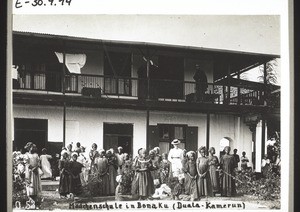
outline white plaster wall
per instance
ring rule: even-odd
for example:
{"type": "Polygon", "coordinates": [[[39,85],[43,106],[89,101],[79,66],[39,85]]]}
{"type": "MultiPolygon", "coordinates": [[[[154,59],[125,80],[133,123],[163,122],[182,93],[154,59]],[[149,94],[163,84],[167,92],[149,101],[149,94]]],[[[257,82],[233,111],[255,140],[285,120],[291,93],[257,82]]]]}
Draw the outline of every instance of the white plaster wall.
{"type": "MultiPolygon", "coordinates": [[[[66,145],[71,142],[75,143],[79,142],[89,150],[92,144],[93,143],[97,143],[99,148],[103,148],[103,123],[107,122],[112,123],[129,123],[133,124],[133,152],[136,153],[139,148],[146,147],[146,112],[141,111],[125,110],[99,109],[95,109],[73,108],[67,107],[66,120],[66,129],[68,130],[66,133],[66,145]]],[[[55,142],[62,142],[63,138],[63,109],[59,107],[46,107],[36,106],[14,105],[14,118],[25,118],[48,119],[48,140],[55,142]]]]}
{"type": "MultiPolygon", "coordinates": [[[[253,166],[252,162],[252,134],[248,126],[243,122],[243,118],[231,115],[211,114],[210,127],[210,147],[215,147],[217,153],[219,152],[220,140],[224,137],[228,137],[232,139],[232,142],[230,142],[231,154],[233,154],[233,149],[237,148],[239,156],[241,157],[243,151],[245,151],[247,156],[249,160],[248,166],[253,166]]],[[[219,153],[215,154],[219,157],[219,153]]],[[[239,166],[240,169],[240,163],[239,166]]]]}
{"type": "MultiPolygon", "coordinates": [[[[133,124],[133,153],[136,154],[137,150],[142,147],[146,147],[146,111],[123,110],[115,109],[96,109],[76,108],[67,107],[66,120],[66,144],[73,142],[79,142],[89,149],[94,142],[98,144],[99,148],[103,148],[103,123],[129,123],[133,124]]],[[[219,141],[224,137],[229,137],[233,140],[230,145],[232,149],[237,148],[240,156],[242,151],[246,151],[248,157],[251,162],[251,133],[249,129],[243,122],[241,118],[228,115],[216,115],[212,114],[210,125],[210,147],[215,147],[218,153],[219,147],[219,141]]],[[[13,111],[14,118],[25,118],[48,119],[48,140],[54,142],[62,142],[63,138],[63,107],[14,105],[13,111]]],[[[181,113],[154,111],[150,111],[150,125],[165,124],[185,124],[189,126],[194,126],[198,127],[198,146],[206,145],[206,114],[192,113],[181,113]]]]}

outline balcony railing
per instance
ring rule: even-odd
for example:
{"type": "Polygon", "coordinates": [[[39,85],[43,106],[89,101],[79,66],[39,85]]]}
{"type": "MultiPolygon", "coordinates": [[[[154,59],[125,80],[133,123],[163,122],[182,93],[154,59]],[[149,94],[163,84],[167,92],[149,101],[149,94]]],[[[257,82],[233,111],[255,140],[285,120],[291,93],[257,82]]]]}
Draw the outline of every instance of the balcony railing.
{"type": "MultiPolygon", "coordinates": [[[[65,76],[65,92],[81,94],[84,96],[90,96],[108,98],[124,98],[129,97],[137,99],[150,99],[160,101],[170,101],[196,103],[201,102],[217,104],[242,105],[260,105],[264,104],[264,91],[260,90],[257,88],[248,88],[245,86],[231,86],[220,84],[207,83],[206,85],[200,85],[195,82],[184,81],[164,79],[147,79],[124,77],[118,77],[98,75],[78,74],[69,74],[65,76]]],[[[24,71],[19,73],[18,79],[14,81],[14,89],[39,90],[47,91],[62,92],[63,76],[61,73],[45,72],[34,72],[24,71]]]]}

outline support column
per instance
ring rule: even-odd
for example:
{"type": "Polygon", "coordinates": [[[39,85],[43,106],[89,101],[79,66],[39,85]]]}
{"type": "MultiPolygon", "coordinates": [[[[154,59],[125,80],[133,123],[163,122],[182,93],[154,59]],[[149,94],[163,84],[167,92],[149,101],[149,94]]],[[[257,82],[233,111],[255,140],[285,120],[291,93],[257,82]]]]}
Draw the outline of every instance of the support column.
{"type": "Polygon", "coordinates": [[[255,150],[256,150],[255,157],[255,167],[256,172],[261,172],[261,163],[263,155],[266,153],[265,142],[266,144],[267,137],[266,132],[267,134],[266,125],[266,121],[264,120],[260,120],[257,125],[256,128],[256,133],[255,150]]]}
{"type": "Polygon", "coordinates": [[[66,108],[65,91],[65,72],[66,72],[65,68],[66,58],[65,47],[65,43],[63,40],[63,68],[62,85],[62,92],[64,97],[63,100],[64,101],[63,104],[63,145],[65,148],[66,140],[66,108]]]}
{"type": "Polygon", "coordinates": [[[207,119],[206,134],[206,146],[207,150],[211,147],[209,146],[210,136],[210,113],[207,113],[207,119]]]}
{"type": "Polygon", "coordinates": [[[227,100],[228,98],[227,104],[230,104],[230,89],[231,91],[230,84],[230,79],[231,75],[230,77],[231,71],[231,67],[229,63],[228,65],[228,69],[227,72],[228,70],[227,79],[227,92],[228,90],[227,96],[227,100]]]}
{"type": "Polygon", "coordinates": [[[264,99],[263,97],[264,105],[268,104],[267,103],[266,101],[267,99],[267,65],[265,62],[263,68],[264,66],[264,77],[263,75],[264,83],[264,99]]]}
{"type": "MultiPolygon", "coordinates": [[[[238,92],[237,90],[238,94],[237,93],[238,97],[238,103],[236,104],[240,105],[241,104],[241,100],[240,96],[241,98],[240,93],[240,88],[238,84],[238,92]]],[[[240,79],[240,71],[238,71],[238,73],[237,78],[238,76],[238,82],[240,79]]]]}
{"type": "Polygon", "coordinates": [[[149,118],[150,112],[149,114],[149,109],[147,108],[146,123],[146,147],[149,147],[149,118]]]}
{"type": "Polygon", "coordinates": [[[262,154],[261,155],[262,151],[262,121],[259,121],[257,125],[256,124],[256,129],[255,146],[255,171],[260,173],[261,172],[261,168],[262,154]]]}

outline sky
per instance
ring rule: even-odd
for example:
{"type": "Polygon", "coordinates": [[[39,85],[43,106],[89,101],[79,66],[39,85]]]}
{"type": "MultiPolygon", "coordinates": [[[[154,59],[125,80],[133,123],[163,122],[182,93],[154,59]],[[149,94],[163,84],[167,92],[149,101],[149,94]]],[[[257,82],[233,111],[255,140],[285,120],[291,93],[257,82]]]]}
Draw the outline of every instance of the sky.
{"type": "Polygon", "coordinates": [[[280,21],[279,16],[269,15],[270,16],[246,15],[239,16],[233,15],[183,15],[179,16],[171,15],[13,15],[13,30],[20,31],[32,32],[92,38],[99,39],[112,40],[146,42],[162,44],[166,44],[214,49],[218,49],[245,52],[280,55],[280,21]]]}

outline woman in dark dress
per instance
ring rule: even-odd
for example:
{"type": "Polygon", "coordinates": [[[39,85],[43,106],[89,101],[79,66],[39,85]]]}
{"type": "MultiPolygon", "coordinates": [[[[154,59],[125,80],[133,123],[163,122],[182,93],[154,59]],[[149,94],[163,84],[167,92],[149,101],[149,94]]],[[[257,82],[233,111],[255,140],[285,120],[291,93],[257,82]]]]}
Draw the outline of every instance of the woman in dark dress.
{"type": "Polygon", "coordinates": [[[71,155],[72,161],[71,159],[69,168],[70,174],[70,193],[77,195],[81,193],[82,193],[82,186],[80,176],[81,170],[82,172],[83,165],[77,161],[78,154],[75,152],[74,151],[71,155]]]}
{"type": "Polygon", "coordinates": [[[208,162],[209,166],[209,172],[211,180],[212,188],[214,194],[219,192],[219,174],[218,170],[219,166],[219,162],[218,158],[214,155],[215,153],[215,148],[213,147],[212,146],[209,150],[208,162]]]}
{"type": "Polygon", "coordinates": [[[69,169],[68,152],[65,150],[64,149],[61,153],[61,157],[63,157],[59,160],[59,164],[58,166],[60,171],[60,175],[59,190],[60,196],[61,198],[66,197],[66,195],[70,193],[70,174],[69,169]]]}
{"type": "Polygon", "coordinates": [[[208,158],[205,157],[206,150],[204,146],[201,147],[200,147],[198,151],[199,151],[200,155],[198,159],[197,160],[197,165],[198,179],[198,183],[199,197],[204,196],[212,196],[212,191],[210,179],[209,169],[208,158]]]}
{"type": "Polygon", "coordinates": [[[234,156],[229,154],[230,152],[230,147],[228,146],[227,145],[224,149],[225,155],[222,156],[220,160],[220,165],[223,173],[222,182],[221,190],[222,188],[222,196],[225,196],[230,197],[235,195],[236,193],[234,175],[235,175],[234,171],[235,167],[235,161],[234,156]]]}
{"type": "Polygon", "coordinates": [[[110,190],[109,181],[109,177],[108,173],[109,167],[109,163],[107,158],[105,158],[105,150],[100,150],[100,152],[99,157],[96,157],[94,163],[95,169],[97,172],[97,182],[94,188],[95,191],[94,192],[96,195],[105,196],[109,195],[109,188],[110,190]]]}
{"type": "Polygon", "coordinates": [[[107,150],[106,153],[106,157],[108,161],[108,166],[109,184],[109,195],[114,195],[115,193],[116,185],[117,187],[116,179],[118,167],[118,163],[117,158],[113,152],[111,151],[113,150],[107,150]]]}
{"type": "Polygon", "coordinates": [[[198,199],[199,195],[198,197],[197,180],[197,173],[196,160],[196,156],[195,152],[191,151],[190,150],[187,154],[188,161],[184,164],[183,169],[185,176],[186,181],[185,184],[185,190],[187,194],[191,196],[191,200],[193,201],[198,199]]]}
{"type": "Polygon", "coordinates": [[[157,157],[156,156],[156,151],[154,150],[150,150],[149,152],[149,156],[152,163],[151,175],[153,180],[159,180],[160,177],[159,172],[159,160],[161,160],[157,157]]]}

